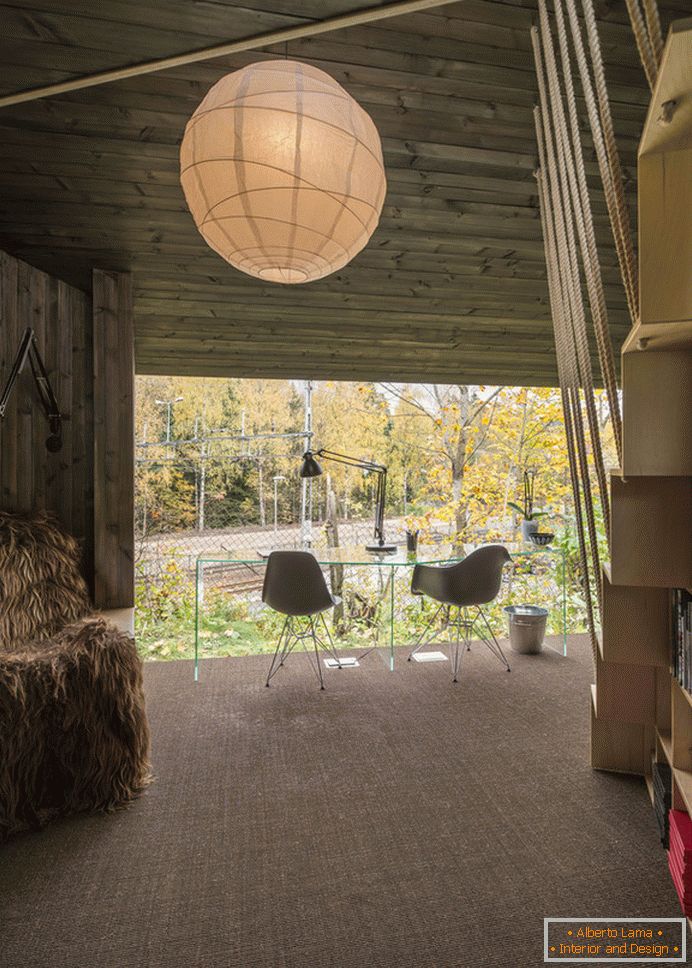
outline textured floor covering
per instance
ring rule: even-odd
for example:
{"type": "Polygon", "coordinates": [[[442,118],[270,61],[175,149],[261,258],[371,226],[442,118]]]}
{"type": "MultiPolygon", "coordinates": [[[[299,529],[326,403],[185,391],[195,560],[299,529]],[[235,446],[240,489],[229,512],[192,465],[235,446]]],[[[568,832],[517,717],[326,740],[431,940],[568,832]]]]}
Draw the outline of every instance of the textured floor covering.
{"type": "Polygon", "coordinates": [[[265,658],[207,660],[195,686],[189,662],[148,664],[146,678],[157,781],[135,806],[114,816],[74,818],[11,842],[0,850],[0,965],[9,968],[373,968],[540,968],[544,916],[680,916],[643,781],[593,773],[588,765],[590,655],[584,639],[573,638],[567,660],[550,651],[538,657],[514,656],[510,675],[480,646],[463,659],[463,682],[453,687],[447,666],[400,663],[393,674],[373,655],[360,669],[328,672],[328,690],[320,694],[304,656],[294,656],[269,690],[262,687],[265,658]]]}

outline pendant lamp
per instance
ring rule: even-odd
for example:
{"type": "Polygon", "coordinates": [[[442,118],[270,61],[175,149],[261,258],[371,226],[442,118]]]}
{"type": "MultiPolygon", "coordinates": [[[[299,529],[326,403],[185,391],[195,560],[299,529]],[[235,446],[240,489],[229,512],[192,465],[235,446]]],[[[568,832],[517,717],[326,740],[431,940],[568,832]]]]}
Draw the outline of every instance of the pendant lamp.
{"type": "Polygon", "coordinates": [[[380,139],[372,119],[334,79],[315,67],[288,60],[257,62],[222,78],[210,90],[188,122],[181,145],[181,182],[187,203],[198,229],[210,247],[237,269],[265,281],[288,284],[303,283],[323,278],[345,266],[367,243],[378,224],[387,188],[380,139]]]}

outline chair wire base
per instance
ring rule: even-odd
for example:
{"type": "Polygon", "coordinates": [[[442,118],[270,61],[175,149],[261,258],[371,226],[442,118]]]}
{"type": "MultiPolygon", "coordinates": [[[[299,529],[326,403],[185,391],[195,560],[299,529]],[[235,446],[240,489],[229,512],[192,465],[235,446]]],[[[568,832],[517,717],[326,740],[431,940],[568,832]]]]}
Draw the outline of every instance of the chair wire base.
{"type": "Polygon", "coordinates": [[[475,630],[476,635],[488,648],[495,657],[510,671],[510,666],[498,641],[491,628],[483,609],[479,606],[473,606],[477,613],[469,619],[467,607],[458,607],[456,621],[452,621],[450,617],[453,606],[449,607],[442,603],[435,612],[408,657],[408,662],[422,649],[434,642],[438,642],[441,635],[454,626],[456,634],[451,644],[452,656],[453,682],[457,683],[463,652],[471,650],[471,642],[475,630]],[[446,620],[442,627],[431,636],[426,637],[442,610],[448,608],[446,620]],[[478,626],[481,618],[484,626],[478,626]]]}
{"type": "Polygon", "coordinates": [[[340,660],[335,648],[329,629],[322,613],[305,617],[305,626],[301,629],[295,629],[295,616],[287,616],[281,631],[269,670],[265,684],[268,688],[272,679],[283,665],[298,643],[305,640],[312,640],[314,651],[314,659],[309,648],[306,654],[320,684],[320,689],[324,690],[324,680],[319,655],[320,648],[330,656],[340,669],[342,668],[340,660]],[[326,643],[317,630],[320,619],[326,635],[326,643]]]}

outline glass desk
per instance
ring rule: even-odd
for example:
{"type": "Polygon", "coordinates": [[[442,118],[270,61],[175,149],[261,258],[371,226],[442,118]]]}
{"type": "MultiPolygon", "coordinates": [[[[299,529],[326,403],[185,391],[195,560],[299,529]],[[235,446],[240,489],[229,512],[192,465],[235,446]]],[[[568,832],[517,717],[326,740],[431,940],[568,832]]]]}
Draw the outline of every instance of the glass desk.
{"type": "MultiPolygon", "coordinates": [[[[342,581],[347,570],[366,569],[358,581],[370,597],[370,617],[361,642],[343,642],[336,636],[336,648],[361,649],[380,654],[390,670],[394,669],[396,639],[402,635],[408,639],[406,618],[411,616],[413,607],[422,607],[420,595],[404,597],[410,587],[410,572],[416,564],[443,564],[461,560],[464,556],[455,555],[448,546],[421,547],[414,554],[401,549],[395,554],[379,555],[368,552],[364,547],[349,547],[313,549],[312,553],[323,567],[330,570],[333,586],[335,575],[342,581]]],[[[566,576],[564,551],[551,547],[514,549],[507,545],[514,563],[506,567],[502,589],[496,603],[489,607],[499,630],[502,618],[503,638],[507,634],[506,617],[501,613],[504,605],[525,603],[527,598],[536,597],[534,579],[539,579],[540,599],[552,615],[553,625],[559,625],[562,638],[562,653],[566,655],[567,640],[566,617],[566,576]]],[[[243,552],[211,556],[200,555],[196,560],[194,681],[199,679],[200,643],[208,638],[205,622],[205,609],[208,589],[233,589],[233,594],[243,594],[244,589],[258,600],[269,548],[253,555],[243,552]]],[[[275,641],[266,644],[273,650],[275,641]]]]}

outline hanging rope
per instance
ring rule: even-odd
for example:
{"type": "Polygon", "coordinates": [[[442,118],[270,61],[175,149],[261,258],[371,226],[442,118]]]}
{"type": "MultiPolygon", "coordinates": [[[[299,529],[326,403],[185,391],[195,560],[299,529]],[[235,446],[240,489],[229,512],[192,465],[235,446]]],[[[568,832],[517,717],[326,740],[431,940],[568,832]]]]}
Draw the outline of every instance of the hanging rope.
{"type": "Polygon", "coordinates": [[[656,0],[643,0],[644,13],[651,46],[655,61],[657,73],[661,62],[664,45],[658,9],[656,0]]]}
{"type": "MultiPolygon", "coordinates": [[[[550,195],[550,209],[554,216],[556,245],[559,258],[558,269],[565,282],[563,289],[567,294],[568,318],[573,338],[576,382],[573,386],[583,388],[583,395],[604,520],[608,532],[610,519],[608,484],[604,465],[596,407],[593,380],[574,226],[574,215],[567,175],[569,163],[558,128],[566,137],[566,128],[561,93],[559,87],[550,30],[543,0],[539,0],[541,23],[542,53],[537,28],[532,29],[532,42],[536,67],[550,195]],[[550,109],[546,87],[546,67],[550,97],[550,109]]],[[[577,447],[582,468],[583,488],[590,490],[588,463],[581,425],[581,407],[575,421],[577,447]]],[[[590,500],[587,504],[587,519],[591,540],[591,549],[595,574],[600,575],[595,522],[590,500]]]]}
{"type": "MultiPolygon", "coordinates": [[[[542,142],[542,122],[539,108],[534,108],[534,115],[541,167],[536,173],[547,270],[548,285],[557,353],[558,373],[560,384],[570,473],[574,502],[580,561],[584,579],[585,599],[588,629],[590,634],[594,664],[596,660],[597,643],[589,573],[589,566],[582,509],[582,495],[580,486],[574,425],[575,400],[573,367],[569,365],[571,359],[565,340],[565,298],[561,280],[557,268],[556,248],[552,220],[548,215],[549,209],[546,186],[544,180],[545,160],[542,142]]],[[[576,409],[578,413],[580,402],[576,399],[576,409]]]]}
{"type": "Polygon", "coordinates": [[[540,172],[547,172],[547,181],[541,181],[542,193],[541,204],[552,311],[555,333],[560,382],[563,393],[563,406],[571,476],[588,622],[594,656],[597,645],[591,590],[591,571],[586,543],[582,499],[589,533],[593,573],[597,576],[600,570],[583,420],[579,390],[583,370],[579,342],[574,324],[579,312],[579,300],[574,284],[575,261],[570,258],[566,227],[560,200],[560,190],[552,135],[547,122],[547,106],[537,31],[534,27],[532,39],[540,79],[539,88],[541,108],[535,112],[536,134],[539,151],[540,172]]]}
{"type": "MultiPolygon", "coordinates": [[[[582,0],[586,45],[574,0],[554,0],[560,65],[556,53],[545,0],[538,0],[540,29],[533,27],[531,33],[540,105],[533,110],[540,165],[536,176],[566,436],[587,616],[595,662],[598,650],[593,595],[594,582],[600,609],[601,589],[597,527],[586,433],[587,428],[606,532],[610,541],[610,503],[596,407],[582,282],[586,288],[601,372],[609,403],[618,458],[622,458],[622,426],[613,350],[609,334],[607,308],[586,175],[563,2],[566,6],[571,36],[630,316],[634,325],[639,315],[638,273],[622,171],[607,92],[604,68],[592,0],[582,0]]],[[[627,0],[629,15],[647,78],[653,88],[663,47],[656,0],[627,0]]]]}
{"type": "MultiPolygon", "coordinates": [[[[570,185],[571,200],[578,233],[601,372],[607,396],[613,429],[618,460],[622,460],[622,424],[613,349],[610,337],[607,310],[602,275],[598,256],[593,218],[587,183],[568,45],[564,17],[560,0],[556,0],[555,7],[557,29],[571,135],[571,143],[567,132],[563,113],[560,119],[560,130],[570,185]]],[[[541,28],[550,36],[545,5],[541,4],[541,28]]],[[[553,59],[552,66],[555,85],[557,81],[553,59]]]]}
{"type": "Polygon", "coordinates": [[[622,175],[609,106],[595,20],[590,0],[583,0],[589,46],[593,64],[595,89],[591,77],[574,0],[565,0],[576,59],[602,182],[631,320],[633,325],[638,319],[638,281],[637,268],[630,228],[629,212],[625,200],[622,175]]]}
{"type": "MultiPolygon", "coordinates": [[[[550,95],[550,116],[553,120],[560,164],[560,178],[562,186],[562,205],[565,211],[565,218],[572,236],[572,222],[576,226],[595,334],[600,366],[611,412],[618,458],[621,454],[621,420],[613,354],[608,329],[607,313],[583,162],[573,88],[569,71],[571,65],[566,47],[562,49],[563,73],[568,92],[568,109],[570,113],[573,142],[569,136],[545,0],[539,0],[540,29],[550,95]],[[581,179],[576,175],[579,162],[581,179]]],[[[585,390],[596,470],[598,478],[605,523],[609,532],[609,491],[602,454],[590,363],[584,366],[582,386],[585,390]]],[[[576,322],[583,356],[588,359],[588,342],[583,305],[576,322]]],[[[537,60],[537,72],[539,89],[544,80],[537,60]]],[[[564,22],[560,8],[560,20],[565,41],[564,22]]],[[[575,283],[579,285],[578,269],[575,283]]]]}
{"type": "Polygon", "coordinates": [[[653,90],[657,76],[658,62],[652,44],[648,25],[645,21],[638,0],[626,0],[627,8],[640,57],[649,86],[653,90]]]}

